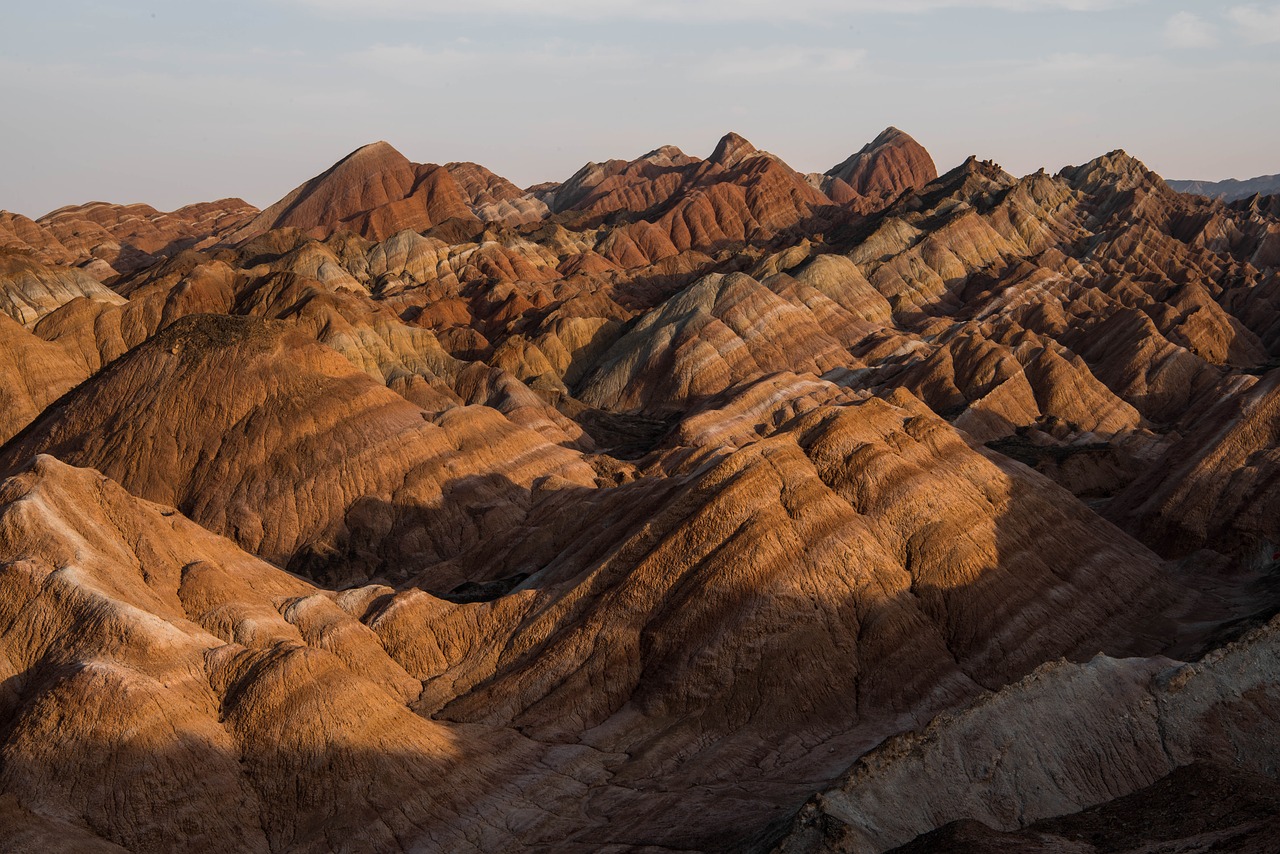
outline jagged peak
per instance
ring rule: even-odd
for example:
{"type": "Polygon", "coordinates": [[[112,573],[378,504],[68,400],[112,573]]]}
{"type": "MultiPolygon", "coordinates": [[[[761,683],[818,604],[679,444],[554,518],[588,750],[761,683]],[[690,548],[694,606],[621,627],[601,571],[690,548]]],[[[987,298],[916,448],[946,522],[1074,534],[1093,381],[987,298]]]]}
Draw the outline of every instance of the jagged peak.
{"type": "Polygon", "coordinates": [[[936,201],[941,198],[949,197],[961,199],[976,200],[990,197],[992,193],[1016,185],[1017,179],[991,160],[982,160],[971,154],[963,162],[928,184],[921,192],[936,201]]]}
{"type": "Polygon", "coordinates": [[[1119,174],[1131,174],[1149,171],[1141,161],[1127,153],[1124,149],[1116,149],[1090,162],[1090,165],[1096,164],[1119,174]]]}
{"type": "Polygon", "coordinates": [[[673,145],[663,145],[648,152],[638,159],[660,165],[684,164],[693,160],[678,147],[673,145]]]}
{"type": "Polygon", "coordinates": [[[1078,167],[1067,167],[1064,172],[1071,168],[1078,173],[1090,173],[1101,172],[1112,175],[1125,176],[1144,173],[1149,171],[1140,161],[1130,155],[1123,149],[1117,149],[1095,158],[1078,167]]]}
{"type": "Polygon", "coordinates": [[[964,175],[975,174],[995,179],[1006,177],[1011,177],[998,163],[990,159],[980,159],[975,155],[969,155],[962,164],[947,174],[951,175],[960,174],[964,175]]]}
{"type": "Polygon", "coordinates": [[[1104,186],[1123,191],[1142,185],[1158,188],[1168,189],[1163,180],[1140,161],[1121,149],[1116,149],[1077,167],[1066,166],[1059,174],[1076,189],[1096,191],[1104,186]]]}

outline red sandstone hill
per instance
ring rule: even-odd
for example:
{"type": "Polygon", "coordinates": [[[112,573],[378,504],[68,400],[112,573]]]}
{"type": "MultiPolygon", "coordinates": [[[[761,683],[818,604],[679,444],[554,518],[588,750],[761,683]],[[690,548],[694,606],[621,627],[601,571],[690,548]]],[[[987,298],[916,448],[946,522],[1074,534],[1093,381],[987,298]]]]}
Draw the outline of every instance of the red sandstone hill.
{"type": "Polygon", "coordinates": [[[621,213],[651,223],[662,236],[662,249],[641,249],[647,263],[691,249],[705,250],[735,242],[770,238],[781,230],[805,223],[826,208],[852,204],[862,210],[884,205],[905,190],[922,186],[937,176],[930,157],[910,136],[892,127],[818,181],[801,176],[776,157],[760,151],[737,134],[727,134],[705,162],[666,145],[633,161],[590,163],[562,183],[528,193],[475,163],[453,163],[443,167],[412,163],[384,141],[364,146],[282,198],[232,235],[232,240],[243,240],[273,228],[293,227],[318,238],[337,231],[349,231],[378,241],[404,230],[421,232],[450,222],[453,229],[474,229],[479,221],[514,225],[538,221],[554,215],[576,221],[621,213]]]}
{"type": "Polygon", "coordinates": [[[1280,211],[1270,199],[1224,204],[1177,192],[1125,151],[1020,178],[974,156],[939,176],[925,149],[892,127],[823,175],[805,175],[732,133],[703,160],[667,145],[634,159],[590,163],[563,182],[522,190],[476,163],[414,164],[385,143],[364,146],[260,213],[233,199],[174,211],[90,203],[33,220],[0,214],[0,849],[158,852],[180,847],[264,851],[674,851],[1199,850],[1272,845],[1277,701],[1277,367],[1280,363],[1280,211]]]}
{"type": "Polygon", "coordinates": [[[413,164],[386,142],[376,142],[356,150],[322,174],[308,181],[265,210],[232,235],[232,239],[244,239],[274,228],[294,227],[314,236],[323,237],[340,228],[380,240],[404,229],[421,231],[453,218],[473,218],[462,190],[443,167],[413,164]]]}
{"type": "Polygon", "coordinates": [[[928,152],[911,137],[896,128],[890,127],[859,151],[824,173],[820,180],[820,188],[838,202],[846,203],[852,197],[863,197],[873,200],[891,200],[907,190],[919,189],[938,177],[936,167],[928,152]]]}
{"type": "Polygon", "coordinates": [[[238,198],[189,205],[165,214],[145,204],[122,205],[96,202],[60,208],[33,221],[20,215],[0,210],[0,248],[27,253],[46,263],[81,266],[89,274],[100,280],[139,269],[184,250],[211,246],[256,215],[257,209],[238,198]]]}

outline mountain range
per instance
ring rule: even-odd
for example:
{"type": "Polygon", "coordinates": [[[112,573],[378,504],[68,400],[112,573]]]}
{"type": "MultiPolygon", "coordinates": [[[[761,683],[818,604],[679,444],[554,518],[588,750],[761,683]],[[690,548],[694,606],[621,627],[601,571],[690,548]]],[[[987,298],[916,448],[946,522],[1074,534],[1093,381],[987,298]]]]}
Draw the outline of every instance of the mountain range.
{"type": "Polygon", "coordinates": [[[476,163],[416,164],[383,141],[359,148],[262,211],[236,198],[165,211],[92,201],[33,219],[0,211],[0,847],[10,851],[499,852],[1271,851],[1280,846],[1280,677],[1280,196],[1225,201],[1178,191],[1125,151],[1018,178],[975,156],[940,175],[927,150],[892,127],[823,173],[804,174],[731,132],[703,159],[666,145],[634,159],[588,163],[563,182],[520,188],[476,163]]]}
{"type": "Polygon", "coordinates": [[[1257,177],[1249,180],[1228,179],[1216,182],[1204,181],[1170,181],[1169,185],[1179,192],[1201,195],[1229,202],[1248,198],[1255,195],[1266,196],[1280,194],[1280,174],[1257,177]]]}

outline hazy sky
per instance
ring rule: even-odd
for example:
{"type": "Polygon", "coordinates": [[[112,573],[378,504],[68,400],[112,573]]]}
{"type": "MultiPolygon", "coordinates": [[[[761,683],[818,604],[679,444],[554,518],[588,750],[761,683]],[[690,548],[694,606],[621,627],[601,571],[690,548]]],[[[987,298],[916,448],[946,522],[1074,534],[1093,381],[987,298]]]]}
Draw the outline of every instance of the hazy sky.
{"type": "Polygon", "coordinates": [[[240,196],[262,207],[363,143],[385,138],[414,161],[476,160],[522,185],[565,178],[589,159],[632,158],[667,142],[706,157],[724,131],[735,130],[803,171],[825,170],[892,123],[917,137],[945,171],[971,153],[995,159],[1014,174],[1077,163],[1121,146],[1167,177],[1214,179],[1280,173],[1280,3],[1189,0],[600,0],[273,0],[184,3],[45,0],[5,4],[0,16],[0,207],[32,216],[87,199],[151,203],[163,209],[221,196],[240,196]]]}

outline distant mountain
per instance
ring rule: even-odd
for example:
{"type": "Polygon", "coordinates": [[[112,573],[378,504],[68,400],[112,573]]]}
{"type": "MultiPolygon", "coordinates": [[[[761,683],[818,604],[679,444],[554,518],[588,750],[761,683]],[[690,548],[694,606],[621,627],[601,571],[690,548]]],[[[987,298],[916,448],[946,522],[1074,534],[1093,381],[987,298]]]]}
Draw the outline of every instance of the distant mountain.
{"type": "Polygon", "coordinates": [[[170,212],[163,212],[145,204],[116,204],[97,201],[62,207],[35,220],[7,211],[0,211],[0,248],[27,254],[43,263],[78,266],[99,280],[138,270],[188,249],[206,249],[257,215],[259,210],[238,197],[191,204],[170,212]]]}
{"type": "Polygon", "coordinates": [[[1245,180],[1229,179],[1217,182],[1186,180],[1168,180],[1169,187],[1179,192],[1202,195],[1211,198],[1226,201],[1232,201],[1256,195],[1268,195],[1280,193],[1280,173],[1245,180]]]}

